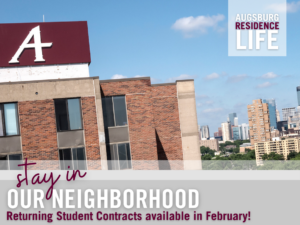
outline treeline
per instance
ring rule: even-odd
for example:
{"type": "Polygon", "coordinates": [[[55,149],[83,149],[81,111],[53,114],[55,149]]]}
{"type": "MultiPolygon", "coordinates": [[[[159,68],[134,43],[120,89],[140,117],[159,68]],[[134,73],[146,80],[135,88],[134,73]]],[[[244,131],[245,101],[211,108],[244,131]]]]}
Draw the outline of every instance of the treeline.
{"type": "Polygon", "coordinates": [[[217,151],[211,149],[208,147],[202,146],[200,147],[200,151],[202,156],[202,160],[209,160],[213,159],[218,160],[250,160],[255,159],[255,151],[251,151],[253,152],[249,153],[251,150],[246,148],[246,152],[249,152],[245,154],[238,154],[240,151],[240,145],[244,144],[245,143],[249,143],[249,140],[237,140],[233,142],[229,141],[224,142],[226,143],[221,143],[219,147],[219,149],[223,155],[223,156],[215,156],[215,152],[217,151]],[[228,145],[233,145],[237,146],[235,148],[227,149],[226,150],[226,146],[230,146],[228,145]],[[227,157],[223,157],[227,153],[225,152],[234,153],[236,154],[232,154],[227,157]],[[253,157],[254,154],[254,159],[253,157]]]}
{"type": "Polygon", "coordinates": [[[237,153],[233,153],[229,155],[219,155],[215,156],[215,151],[207,147],[201,146],[200,149],[202,157],[202,166],[203,170],[300,170],[300,153],[292,152],[287,157],[288,160],[284,160],[284,156],[273,152],[269,154],[264,154],[262,157],[263,161],[263,165],[257,166],[256,161],[255,150],[251,150],[246,148],[246,153],[244,154],[237,153]]]}
{"type": "MultiPolygon", "coordinates": [[[[263,160],[284,160],[284,156],[280,154],[274,153],[276,152],[272,152],[269,154],[264,154],[262,157],[263,160]]],[[[291,152],[287,157],[287,160],[300,160],[300,151],[299,153],[295,152],[291,152]]]]}

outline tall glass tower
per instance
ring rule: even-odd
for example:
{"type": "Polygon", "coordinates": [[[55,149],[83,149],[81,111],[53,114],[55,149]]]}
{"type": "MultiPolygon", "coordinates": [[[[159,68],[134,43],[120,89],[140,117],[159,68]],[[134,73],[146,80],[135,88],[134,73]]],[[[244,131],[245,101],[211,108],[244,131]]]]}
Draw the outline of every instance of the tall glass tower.
{"type": "Polygon", "coordinates": [[[228,116],[229,122],[232,124],[230,125],[234,125],[234,118],[238,116],[237,115],[236,113],[230,113],[228,116]]]}
{"type": "Polygon", "coordinates": [[[276,110],[276,106],[275,99],[266,99],[262,101],[264,102],[262,103],[266,103],[268,104],[269,114],[270,123],[270,127],[274,127],[272,128],[277,129],[277,123],[276,110]]]}
{"type": "Polygon", "coordinates": [[[298,106],[300,106],[300,86],[298,86],[296,90],[297,90],[297,94],[298,106]]]}

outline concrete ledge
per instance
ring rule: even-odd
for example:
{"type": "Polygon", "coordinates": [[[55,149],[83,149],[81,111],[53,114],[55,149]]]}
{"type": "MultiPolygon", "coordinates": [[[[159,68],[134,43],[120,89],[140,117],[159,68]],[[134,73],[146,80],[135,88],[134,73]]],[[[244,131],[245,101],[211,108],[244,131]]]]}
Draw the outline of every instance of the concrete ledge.
{"type": "Polygon", "coordinates": [[[195,98],[195,94],[194,93],[192,94],[188,94],[184,95],[180,94],[178,97],[178,99],[182,99],[195,98]]]}
{"type": "Polygon", "coordinates": [[[200,134],[198,132],[193,132],[195,133],[184,133],[183,132],[182,137],[197,136],[200,134]]]}
{"type": "Polygon", "coordinates": [[[176,83],[162,83],[158,84],[153,84],[150,86],[163,86],[176,85],[176,83]]]}
{"type": "Polygon", "coordinates": [[[16,82],[0,82],[0,85],[6,85],[10,84],[12,85],[19,84],[36,83],[51,82],[64,81],[81,80],[91,79],[95,79],[99,80],[99,77],[97,76],[95,77],[88,77],[74,78],[58,79],[39,80],[26,81],[16,82]]]}
{"type": "Polygon", "coordinates": [[[141,80],[148,80],[151,78],[149,77],[138,77],[134,78],[129,78],[117,79],[101,80],[100,79],[100,84],[102,83],[117,82],[124,82],[128,81],[141,80]]]}
{"type": "Polygon", "coordinates": [[[187,79],[185,80],[176,80],[176,84],[178,82],[185,82],[194,81],[194,79],[187,79]]]}

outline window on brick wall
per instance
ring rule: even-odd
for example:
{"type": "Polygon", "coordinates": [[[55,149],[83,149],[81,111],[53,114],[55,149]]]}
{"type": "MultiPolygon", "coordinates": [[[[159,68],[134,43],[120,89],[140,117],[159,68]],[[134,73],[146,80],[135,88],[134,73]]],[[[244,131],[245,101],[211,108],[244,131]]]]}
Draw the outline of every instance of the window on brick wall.
{"type": "Polygon", "coordinates": [[[125,96],[114,96],[110,97],[106,97],[102,98],[103,115],[104,119],[104,124],[107,129],[107,127],[120,126],[124,126],[128,124],[127,119],[126,105],[125,96]]]}
{"type": "Polygon", "coordinates": [[[18,114],[17,103],[7,103],[3,104],[0,104],[0,136],[10,136],[19,135],[19,119],[18,114]]]}
{"type": "Polygon", "coordinates": [[[22,163],[22,154],[12,154],[10,155],[0,155],[0,170],[22,170],[22,167],[17,166],[22,163]]]}
{"type": "Polygon", "coordinates": [[[54,100],[55,102],[56,124],[57,122],[57,131],[61,131],[78,130],[82,129],[82,120],[81,111],[80,100],[79,98],[76,98],[72,99],[58,99],[54,100]]]}
{"type": "Polygon", "coordinates": [[[114,170],[121,170],[130,169],[132,168],[131,161],[131,156],[130,147],[129,143],[122,143],[118,144],[111,144],[107,145],[107,153],[108,165],[109,169],[114,170]]]}
{"type": "Polygon", "coordinates": [[[59,152],[60,166],[61,170],[86,170],[86,158],[85,149],[83,148],[69,148],[67,149],[60,149],[59,152]]]}

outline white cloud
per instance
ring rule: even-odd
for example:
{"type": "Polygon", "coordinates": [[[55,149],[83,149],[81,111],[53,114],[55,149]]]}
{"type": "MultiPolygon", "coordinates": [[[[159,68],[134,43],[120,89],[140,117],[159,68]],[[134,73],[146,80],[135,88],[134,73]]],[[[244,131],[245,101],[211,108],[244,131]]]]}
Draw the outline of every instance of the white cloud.
{"type": "Polygon", "coordinates": [[[272,79],[278,77],[278,75],[272,72],[268,72],[268,73],[262,75],[261,78],[266,79],[272,79]]]}
{"type": "Polygon", "coordinates": [[[289,12],[293,13],[298,11],[300,7],[300,1],[296,2],[287,3],[287,7],[286,5],[287,9],[287,12],[289,12]]]}
{"type": "Polygon", "coordinates": [[[172,25],[172,29],[177,30],[183,32],[184,36],[187,37],[192,37],[196,34],[199,33],[201,34],[206,33],[208,28],[211,27],[215,28],[215,30],[219,31],[223,30],[217,27],[219,22],[224,20],[225,16],[221,14],[217,14],[219,15],[208,16],[204,16],[192,17],[194,16],[180,18],[172,25]]]}
{"type": "Polygon", "coordinates": [[[111,79],[121,79],[128,78],[126,76],[118,74],[114,74],[116,75],[113,75],[111,79]]]}
{"type": "Polygon", "coordinates": [[[211,73],[213,74],[208,75],[203,79],[208,80],[216,79],[220,77],[220,75],[216,73],[211,73]]]}
{"type": "Polygon", "coordinates": [[[236,83],[241,81],[249,77],[248,76],[247,74],[239,74],[241,75],[230,76],[227,81],[228,82],[232,83],[236,83]]]}
{"type": "Polygon", "coordinates": [[[199,99],[205,99],[210,98],[206,95],[200,95],[196,94],[196,98],[199,99]]]}
{"type": "Polygon", "coordinates": [[[177,80],[183,80],[194,79],[198,77],[194,75],[183,74],[177,77],[172,77],[167,79],[166,82],[171,82],[169,83],[174,82],[177,80]]]}
{"type": "Polygon", "coordinates": [[[213,113],[220,112],[224,110],[223,108],[209,108],[202,111],[204,113],[213,113]]]}
{"type": "Polygon", "coordinates": [[[296,2],[293,2],[285,4],[286,3],[275,3],[268,6],[267,8],[279,13],[281,12],[285,12],[285,11],[290,13],[294,13],[298,11],[300,8],[300,1],[296,2]]]}
{"type": "Polygon", "coordinates": [[[265,88],[275,85],[275,83],[265,82],[261,84],[259,84],[255,87],[257,88],[265,88]]]}

